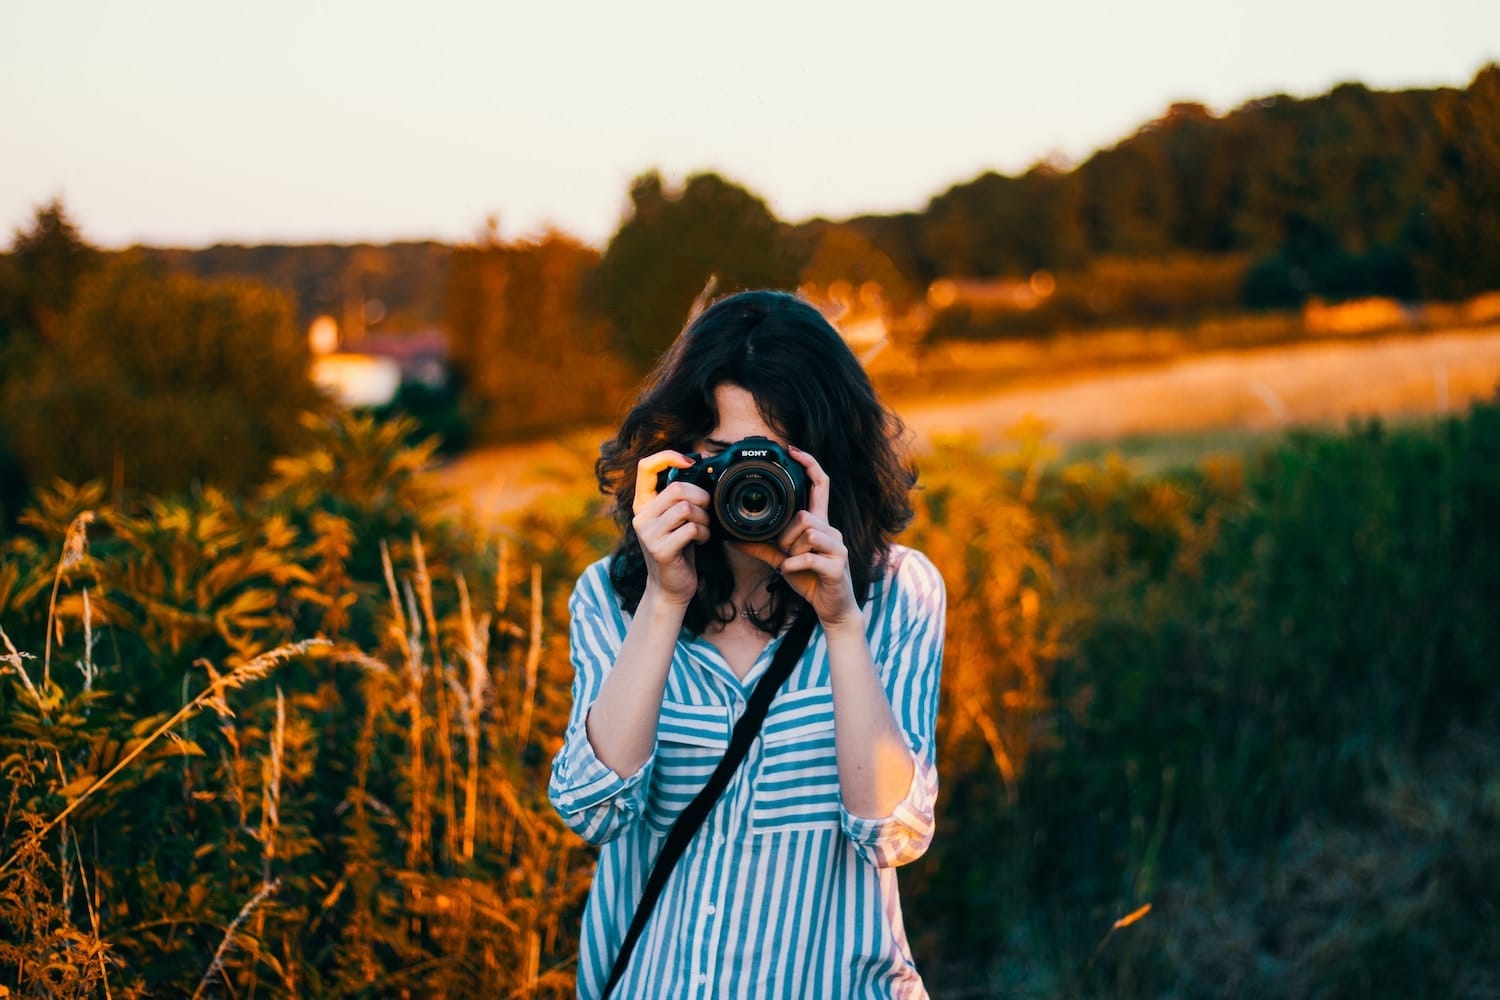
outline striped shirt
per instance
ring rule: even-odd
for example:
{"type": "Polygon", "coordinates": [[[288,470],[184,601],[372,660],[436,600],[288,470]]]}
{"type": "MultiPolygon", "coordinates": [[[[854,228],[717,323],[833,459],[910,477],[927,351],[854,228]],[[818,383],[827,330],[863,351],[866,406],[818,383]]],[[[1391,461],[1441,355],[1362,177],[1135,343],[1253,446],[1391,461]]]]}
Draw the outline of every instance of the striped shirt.
{"type": "MultiPolygon", "coordinates": [[[[934,746],[945,609],[944,583],[930,561],[917,551],[895,546],[885,579],[875,583],[863,610],[870,649],[897,721],[913,754],[913,782],[890,817],[871,819],[851,815],[840,802],[828,657],[822,628],[815,628],[806,651],[770,707],[760,735],[672,873],[614,995],[621,998],[924,998],[928,995],[913,965],[902,921],[895,867],[918,858],[931,842],[937,782],[934,746]]],[[[588,1000],[600,996],[651,867],[674,819],[706,782],[727,747],[730,731],[781,639],[771,641],[742,681],[709,641],[684,632],[676,645],[666,684],[654,753],[637,773],[624,778],[598,760],[586,735],[585,718],[624,640],[628,623],[610,585],[607,559],[583,572],[570,600],[574,703],[565,742],[553,763],[549,795],[568,826],[601,850],[581,929],[577,995],[588,1000]]]]}

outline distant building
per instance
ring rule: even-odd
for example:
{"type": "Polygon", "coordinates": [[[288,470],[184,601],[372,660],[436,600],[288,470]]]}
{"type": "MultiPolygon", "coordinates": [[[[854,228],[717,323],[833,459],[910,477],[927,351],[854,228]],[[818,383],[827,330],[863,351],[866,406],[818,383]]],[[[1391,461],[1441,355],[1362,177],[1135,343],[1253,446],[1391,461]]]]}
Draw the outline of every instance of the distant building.
{"type": "Polygon", "coordinates": [[[446,333],[436,328],[405,334],[365,334],[360,338],[358,351],[342,351],[337,321],[328,316],[319,316],[309,327],[309,342],[313,354],[312,373],[314,381],[348,407],[379,407],[392,403],[403,384],[415,384],[439,391],[448,384],[451,371],[446,333]]]}

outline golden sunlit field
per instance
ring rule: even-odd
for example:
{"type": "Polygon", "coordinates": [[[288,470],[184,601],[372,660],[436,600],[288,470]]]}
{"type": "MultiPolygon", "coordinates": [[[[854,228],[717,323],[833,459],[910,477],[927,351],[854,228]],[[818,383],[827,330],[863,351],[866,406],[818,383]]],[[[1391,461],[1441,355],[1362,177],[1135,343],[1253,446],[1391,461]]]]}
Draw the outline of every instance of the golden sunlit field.
{"type": "MultiPolygon", "coordinates": [[[[1064,345],[1065,358],[1034,345],[976,344],[944,346],[944,365],[968,365],[969,387],[955,397],[930,391],[897,396],[896,405],[921,450],[946,437],[966,438],[989,450],[1010,446],[1015,428],[1024,421],[1039,421],[1050,439],[1092,454],[1139,437],[1199,439],[1213,431],[1255,437],[1294,427],[1337,427],[1354,418],[1375,417],[1398,420],[1455,412],[1492,395],[1500,381],[1500,330],[1500,326],[1340,341],[1330,340],[1173,356],[1171,360],[1086,366],[1073,357],[1084,345],[1064,345]],[[1002,387],[983,394],[971,387],[985,369],[1003,374],[1002,387]],[[1062,370],[1052,375],[1038,369],[1050,364],[1062,370]]],[[[481,448],[462,455],[433,473],[437,483],[470,502],[480,516],[518,511],[537,499],[588,483],[598,444],[609,431],[600,427],[540,441],[481,448]]],[[[1180,350],[1180,344],[1152,344],[1150,334],[1139,334],[1132,343],[1118,333],[1100,352],[1125,357],[1180,350]]],[[[1223,433],[1205,439],[1222,444],[1223,433]]]]}

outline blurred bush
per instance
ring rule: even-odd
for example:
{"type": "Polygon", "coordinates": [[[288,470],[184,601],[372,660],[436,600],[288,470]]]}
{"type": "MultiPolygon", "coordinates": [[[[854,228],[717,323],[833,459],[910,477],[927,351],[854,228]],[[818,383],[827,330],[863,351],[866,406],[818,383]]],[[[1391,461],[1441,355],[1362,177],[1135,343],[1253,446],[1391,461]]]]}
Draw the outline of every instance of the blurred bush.
{"type": "Polygon", "coordinates": [[[57,478],[76,481],[109,476],[115,489],[150,494],[172,493],[196,484],[243,490],[263,476],[272,456],[294,449],[302,440],[297,415],[325,404],[309,379],[306,341],[292,323],[290,303],[280,294],[249,283],[226,280],[206,281],[172,273],[128,253],[100,263],[55,205],[40,211],[33,232],[19,235],[11,260],[0,423],[23,480],[35,486],[57,478]]]}
{"type": "Polygon", "coordinates": [[[561,234],[550,233],[540,240],[502,243],[497,239],[454,249],[449,280],[447,317],[460,389],[479,436],[491,439],[515,439],[587,422],[606,422],[613,420],[627,399],[635,375],[613,350],[611,331],[601,312],[591,304],[586,290],[599,266],[599,253],[561,234]]]}
{"type": "Polygon", "coordinates": [[[1491,764],[1500,750],[1500,701],[1491,677],[1500,639],[1500,474],[1500,404],[1426,427],[1353,426],[1346,435],[1300,434],[1250,460],[1223,460],[1171,475],[1141,478],[1112,463],[1039,472],[1024,466],[996,472],[971,458],[968,473],[989,485],[992,520],[963,518],[943,463],[925,495],[916,540],[933,552],[955,592],[945,684],[942,831],[929,858],[911,871],[910,925],[937,981],[995,994],[1182,995],[1426,995],[1489,989],[1500,980],[1500,926],[1494,919],[1496,787],[1491,764]],[[971,723],[974,676],[992,685],[990,731],[971,723]],[[1007,651],[977,670],[968,665],[976,637],[1007,651]],[[1156,909],[1111,937],[1112,923],[1148,903],[1156,909]]]}

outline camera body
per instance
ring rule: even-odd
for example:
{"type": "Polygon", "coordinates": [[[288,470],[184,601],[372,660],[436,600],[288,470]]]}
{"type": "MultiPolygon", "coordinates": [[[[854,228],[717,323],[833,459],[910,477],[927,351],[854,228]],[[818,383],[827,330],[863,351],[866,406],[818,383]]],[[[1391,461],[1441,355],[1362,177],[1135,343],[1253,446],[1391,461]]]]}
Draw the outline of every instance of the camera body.
{"type": "Polygon", "coordinates": [[[768,541],[777,537],[791,522],[797,512],[808,507],[810,485],[805,469],[780,445],[764,436],[751,436],[734,443],[715,455],[699,457],[690,468],[669,468],[658,475],[657,491],[674,481],[685,481],[704,488],[712,497],[709,507],[711,536],[744,541],[768,541]]]}

